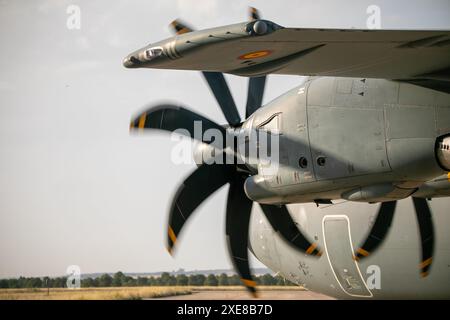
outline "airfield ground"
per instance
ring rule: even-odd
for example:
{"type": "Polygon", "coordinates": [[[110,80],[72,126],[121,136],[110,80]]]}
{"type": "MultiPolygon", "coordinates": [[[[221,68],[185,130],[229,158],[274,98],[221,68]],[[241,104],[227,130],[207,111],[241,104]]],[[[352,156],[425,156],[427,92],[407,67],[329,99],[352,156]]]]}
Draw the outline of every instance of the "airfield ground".
{"type": "MultiPolygon", "coordinates": [[[[185,300],[252,300],[255,299],[251,297],[245,289],[238,288],[233,290],[221,290],[227,287],[223,287],[215,290],[201,289],[193,288],[191,294],[185,295],[169,296],[156,299],[185,300]]],[[[333,298],[296,287],[287,287],[288,289],[278,287],[272,288],[268,288],[260,287],[258,299],[269,300],[332,300],[333,298]]]]}
{"type": "MultiPolygon", "coordinates": [[[[119,287],[115,288],[94,288],[68,289],[52,288],[48,291],[45,289],[0,289],[0,300],[116,300],[166,299],[189,300],[215,300],[219,299],[232,300],[241,300],[252,299],[250,295],[241,287],[119,287]]],[[[271,300],[326,300],[332,298],[306,290],[300,287],[262,287],[261,285],[259,298],[271,300]]]]}

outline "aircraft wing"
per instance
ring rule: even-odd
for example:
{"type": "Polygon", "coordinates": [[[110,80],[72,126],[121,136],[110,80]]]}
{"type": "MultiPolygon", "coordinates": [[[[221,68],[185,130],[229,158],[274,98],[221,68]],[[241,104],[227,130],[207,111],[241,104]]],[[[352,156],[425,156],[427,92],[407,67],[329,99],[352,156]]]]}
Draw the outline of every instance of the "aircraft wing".
{"type": "MultiPolygon", "coordinates": [[[[284,28],[266,20],[255,21],[181,34],[152,45],[163,48],[163,59],[146,60],[140,67],[189,70],[215,71],[244,76],[258,76],[272,73],[277,74],[323,76],[382,78],[412,82],[444,91],[450,92],[450,31],[430,30],[375,30],[284,28]]],[[[133,54],[139,55],[153,46],[150,45],[133,54]]]]}

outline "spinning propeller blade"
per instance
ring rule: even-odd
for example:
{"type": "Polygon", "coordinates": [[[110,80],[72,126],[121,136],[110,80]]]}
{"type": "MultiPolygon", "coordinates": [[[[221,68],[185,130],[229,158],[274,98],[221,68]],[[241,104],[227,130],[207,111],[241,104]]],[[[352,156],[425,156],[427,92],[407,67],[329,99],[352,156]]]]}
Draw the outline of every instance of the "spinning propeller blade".
{"type": "MultiPolygon", "coordinates": [[[[434,230],[431,212],[426,199],[420,198],[412,197],[416,214],[421,241],[422,261],[419,265],[421,277],[426,277],[429,273],[433,259],[434,243],[434,230]]],[[[366,239],[361,247],[357,249],[354,255],[355,260],[359,260],[369,256],[375,251],[376,251],[385,239],[392,223],[397,201],[392,201],[388,202],[383,202],[381,205],[374,223],[366,239]]]]}

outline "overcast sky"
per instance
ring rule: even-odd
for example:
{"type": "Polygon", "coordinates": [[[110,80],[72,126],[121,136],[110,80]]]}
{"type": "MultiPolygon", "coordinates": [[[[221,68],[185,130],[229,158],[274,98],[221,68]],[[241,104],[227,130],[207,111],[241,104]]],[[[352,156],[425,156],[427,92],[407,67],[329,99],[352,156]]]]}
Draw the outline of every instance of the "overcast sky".
{"type": "MultiPolygon", "coordinates": [[[[175,165],[169,160],[173,144],[167,135],[129,136],[129,119],[148,103],[164,100],[178,101],[223,124],[225,120],[199,73],[193,72],[124,69],[121,62],[125,55],[144,45],[170,36],[168,23],[179,16],[198,29],[245,21],[249,4],[259,8],[263,17],[284,26],[315,27],[366,28],[366,8],[373,3],[381,7],[382,28],[435,29],[450,29],[450,1],[373,1],[296,1],[130,0],[108,1],[0,0],[0,277],[56,275],[64,274],[68,265],[80,265],[82,273],[112,271],[140,272],[161,270],[230,268],[224,241],[224,215],[226,188],[219,191],[197,211],[184,235],[175,260],[164,249],[167,212],[174,191],[185,176],[194,169],[194,165],[175,165]],[[67,8],[72,3],[81,8],[81,30],[70,30],[66,28],[67,8]]],[[[264,102],[271,100],[299,83],[301,77],[273,76],[269,79],[264,102]]],[[[242,115],[245,103],[246,79],[228,76],[229,83],[242,115]]]]}

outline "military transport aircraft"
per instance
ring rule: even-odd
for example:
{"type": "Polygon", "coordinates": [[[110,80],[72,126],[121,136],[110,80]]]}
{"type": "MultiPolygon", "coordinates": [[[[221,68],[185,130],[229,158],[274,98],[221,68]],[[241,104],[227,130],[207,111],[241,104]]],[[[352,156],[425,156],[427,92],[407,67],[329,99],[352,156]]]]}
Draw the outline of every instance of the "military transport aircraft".
{"type": "Polygon", "coordinates": [[[257,289],[248,264],[248,249],[267,266],[291,280],[319,292],[341,298],[450,298],[450,215],[446,207],[433,214],[428,203],[433,198],[450,196],[450,45],[450,31],[358,30],[287,28],[261,18],[255,9],[250,10],[250,21],[221,27],[197,31],[178,21],[172,23],[176,36],[144,47],[128,55],[122,63],[128,68],[145,68],[197,70],[202,72],[229,124],[220,125],[182,106],[157,105],[139,114],[129,125],[133,131],[158,129],[173,132],[178,129],[201,142],[194,153],[202,159],[198,167],[178,188],[170,209],[167,239],[169,252],[173,249],[182,227],[193,212],[205,199],[225,184],[229,184],[226,212],[226,232],[229,252],[236,271],[249,291],[255,295],[257,289]],[[261,105],[267,74],[309,75],[305,82],[266,105],[261,105]],[[241,119],[223,73],[249,77],[245,120],[241,119]],[[263,134],[278,141],[277,148],[267,153],[277,152],[277,171],[267,170],[271,160],[258,154],[250,159],[247,152],[251,145],[261,148],[263,134]],[[231,145],[206,137],[210,129],[232,138],[231,145]],[[408,209],[394,218],[398,200],[411,199],[398,205],[408,209]],[[290,213],[286,204],[302,204],[299,211],[290,213]],[[251,214],[253,202],[257,202],[262,210],[251,214]],[[196,123],[201,123],[201,135],[195,135],[196,123]],[[235,162],[207,161],[230,158],[235,162]]]}

